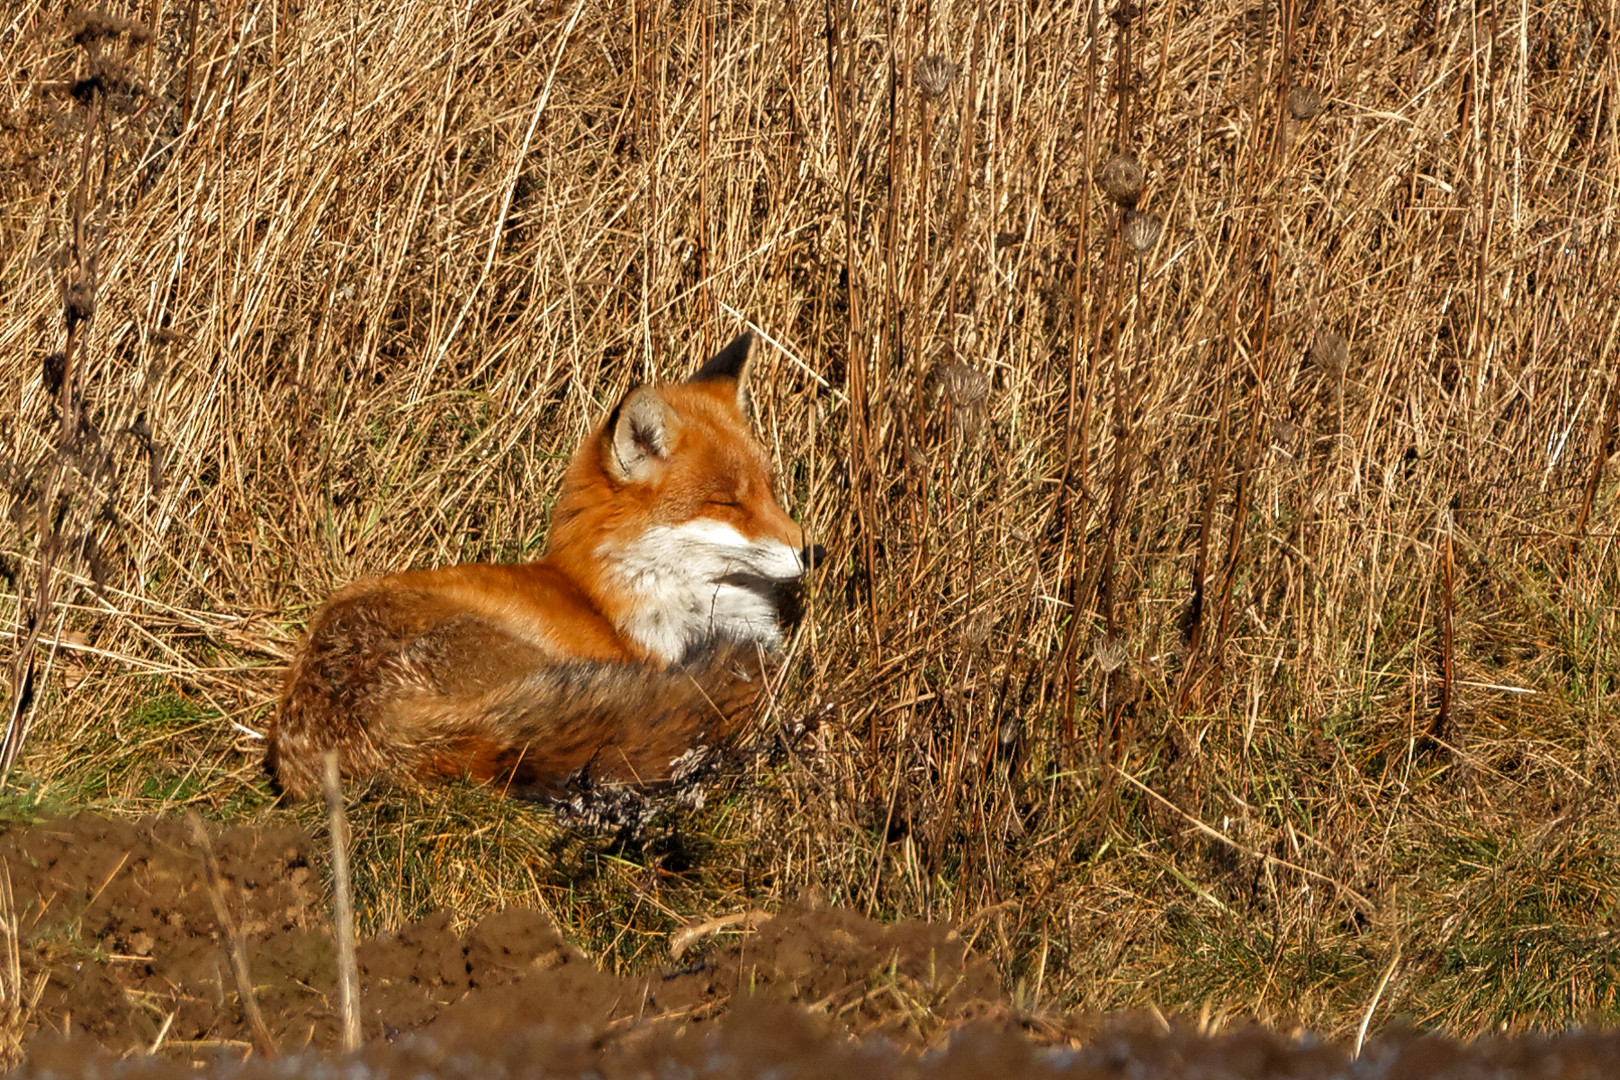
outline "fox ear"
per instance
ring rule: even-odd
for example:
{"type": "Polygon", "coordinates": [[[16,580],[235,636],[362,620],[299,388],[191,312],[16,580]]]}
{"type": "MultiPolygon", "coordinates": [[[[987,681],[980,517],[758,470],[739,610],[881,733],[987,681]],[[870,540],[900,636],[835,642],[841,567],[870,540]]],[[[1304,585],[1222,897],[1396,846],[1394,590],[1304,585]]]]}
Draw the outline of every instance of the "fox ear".
{"type": "Polygon", "coordinates": [[[753,338],[751,332],[746,331],[708,360],[687,380],[688,384],[698,384],[728,380],[734,381],[737,388],[737,405],[746,414],[751,408],[743,378],[753,338]]]}
{"type": "Polygon", "coordinates": [[[631,391],[615,408],[608,418],[605,431],[608,453],[604,464],[610,475],[619,482],[641,482],[651,478],[657,465],[668,458],[672,418],[667,405],[656,389],[644,386],[631,391]]]}
{"type": "Polygon", "coordinates": [[[752,333],[746,331],[708,360],[688,379],[688,383],[699,383],[724,379],[741,379],[752,343],[752,333]]]}

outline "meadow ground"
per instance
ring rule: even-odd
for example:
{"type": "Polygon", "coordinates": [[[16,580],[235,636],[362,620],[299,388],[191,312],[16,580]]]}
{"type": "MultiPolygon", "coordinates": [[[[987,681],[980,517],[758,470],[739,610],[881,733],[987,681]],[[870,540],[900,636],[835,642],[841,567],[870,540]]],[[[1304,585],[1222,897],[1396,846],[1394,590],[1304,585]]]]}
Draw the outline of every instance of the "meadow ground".
{"type": "MultiPolygon", "coordinates": [[[[630,385],[679,375],[745,325],[759,333],[754,399],[791,510],[834,555],[815,580],[763,730],[815,717],[814,733],[630,844],[560,830],[546,813],[473,788],[352,793],[361,933],[394,932],[442,910],[456,935],[509,906],[540,911],[613,978],[647,969],[683,925],[811,899],[877,919],[953,924],[1026,1014],[1144,1008],[1306,1027],[1337,1039],[1399,1023],[1461,1035],[1614,1023],[1620,1007],[1620,730],[1614,705],[1616,360],[1617,64],[1613,11],[1585,3],[947,3],[323,0],[115,0],[98,16],[25,0],[1,15],[0,241],[0,568],[9,658],[3,813],[18,828],[77,810],[129,820],[195,809],[220,826],[321,830],[317,808],[277,806],[257,762],[278,674],[314,604],[341,582],[386,569],[538,555],[565,455],[630,385]]],[[[50,942],[16,934],[15,988],[33,985],[50,942]]],[[[12,893],[29,927],[46,898],[12,893]]]]}
{"type": "Polygon", "coordinates": [[[1005,993],[992,966],[948,926],[913,919],[884,925],[846,909],[804,903],[749,915],[747,936],[714,942],[711,935],[744,929],[739,921],[672,935],[664,962],[634,976],[608,975],[562,938],[548,914],[516,906],[486,916],[460,935],[442,912],[358,943],[357,1052],[339,1057],[340,994],[318,845],[297,828],[236,826],[195,835],[192,824],[157,818],[140,825],[81,814],[9,830],[0,842],[10,896],[49,898],[25,912],[7,905],[4,986],[13,1034],[21,1017],[37,1029],[23,1047],[8,1042],[5,1056],[22,1061],[15,1075],[63,1078],[249,1076],[632,1078],[653,1076],[959,1078],[1043,1077],[1088,1080],[1132,1075],[1239,1080],[1448,1076],[1449,1080],[1611,1076],[1620,1054],[1620,1032],[1486,1038],[1467,1045],[1403,1029],[1346,1045],[1292,1033],[1149,1013],[1101,1017],[1045,1010],[1005,993]],[[225,933],[216,905],[228,895],[225,933]],[[238,947],[245,976],[227,958],[238,947]]]}

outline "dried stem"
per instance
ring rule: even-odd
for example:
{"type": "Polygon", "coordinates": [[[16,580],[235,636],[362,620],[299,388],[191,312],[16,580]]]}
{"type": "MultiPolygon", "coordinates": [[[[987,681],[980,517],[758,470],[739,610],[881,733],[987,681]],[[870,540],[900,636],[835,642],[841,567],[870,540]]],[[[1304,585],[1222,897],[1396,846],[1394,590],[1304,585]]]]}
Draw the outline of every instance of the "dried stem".
{"type": "Polygon", "coordinates": [[[187,810],[187,817],[194,839],[203,857],[208,893],[220,931],[226,939],[228,960],[244,1014],[251,1028],[255,1048],[262,1057],[276,1057],[277,1050],[257,1001],[249,970],[244,939],[229,912],[219,865],[210,839],[200,816],[193,810],[187,810]]]}
{"type": "Polygon", "coordinates": [[[337,754],[328,750],[323,759],[322,790],[327,809],[334,891],[334,930],[338,965],[340,1005],[342,1021],[342,1047],[347,1052],[358,1050],[363,1043],[359,1009],[359,985],[351,879],[348,855],[349,840],[337,754]]]}

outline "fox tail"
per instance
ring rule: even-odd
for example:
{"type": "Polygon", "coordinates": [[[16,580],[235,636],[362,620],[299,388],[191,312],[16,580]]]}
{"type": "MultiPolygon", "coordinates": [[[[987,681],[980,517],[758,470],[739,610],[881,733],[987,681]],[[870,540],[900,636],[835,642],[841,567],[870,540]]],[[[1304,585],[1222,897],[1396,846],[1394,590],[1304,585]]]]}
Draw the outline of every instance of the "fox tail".
{"type": "Polygon", "coordinates": [[[426,780],[467,777],[517,797],[571,804],[585,791],[644,790],[680,784],[712,762],[753,718],[766,693],[765,657],[756,644],[716,640],[693,652],[682,662],[664,670],[634,663],[573,662],[540,666],[471,695],[450,695],[414,680],[400,679],[386,699],[365,704],[288,698],[265,763],[283,791],[299,799],[318,790],[323,752],[337,749],[343,774],[352,779],[387,777],[426,780]],[[302,711],[329,715],[346,704],[349,722],[340,727],[300,721],[302,711]],[[354,715],[356,704],[368,715],[354,715]]]}

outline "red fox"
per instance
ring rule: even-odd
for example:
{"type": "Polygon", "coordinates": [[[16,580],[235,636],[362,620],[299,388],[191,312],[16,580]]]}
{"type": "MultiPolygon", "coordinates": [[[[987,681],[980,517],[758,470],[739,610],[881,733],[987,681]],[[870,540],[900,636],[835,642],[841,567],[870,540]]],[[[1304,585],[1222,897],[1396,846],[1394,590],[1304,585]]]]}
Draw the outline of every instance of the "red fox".
{"type": "Polygon", "coordinates": [[[745,721],[759,691],[762,652],[780,647],[782,609],[799,577],[818,555],[776,499],[773,463],[749,426],[743,373],[752,338],[744,333],[679,385],[634,388],[572,455],[554,510],[548,548],[541,560],[525,565],[473,564],[366,579],[341,590],[318,612],[287,674],[277,714],[270,725],[266,766],[284,792],[299,799],[317,790],[323,751],[336,748],[345,777],[472,778],[527,797],[562,798],[570,782],[644,784],[679,778],[691,750],[723,740],[745,721]]]}

